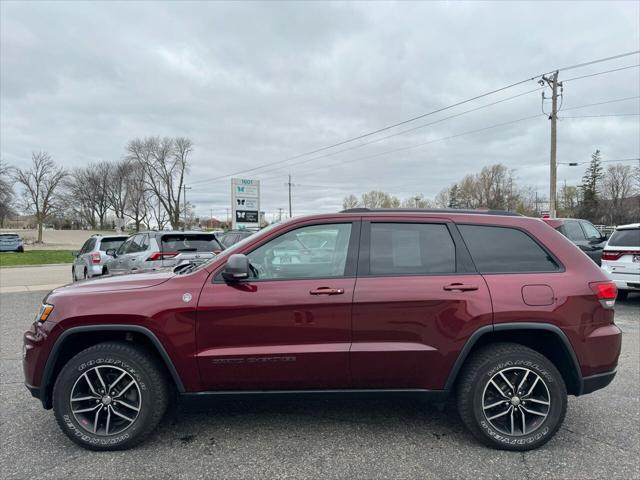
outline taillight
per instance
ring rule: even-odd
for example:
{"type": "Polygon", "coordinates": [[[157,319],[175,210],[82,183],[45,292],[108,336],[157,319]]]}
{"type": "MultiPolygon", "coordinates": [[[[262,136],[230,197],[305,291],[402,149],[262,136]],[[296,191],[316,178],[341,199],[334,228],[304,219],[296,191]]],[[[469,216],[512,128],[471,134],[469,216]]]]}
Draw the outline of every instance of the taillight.
{"type": "Polygon", "coordinates": [[[618,290],[614,282],[608,281],[606,282],[593,282],[589,284],[590,287],[604,308],[613,308],[615,304],[615,299],[616,299],[618,290]]]}
{"type": "Polygon", "coordinates": [[[101,254],[98,252],[92,252],[91,255],[91,260],[93,264],[99,264],[101,261],[101,254]]]}
{"type": "Polygon", "coordinates": [[[176,252],[153,252],[146,261],[154,261],[172,258],[178,255],[178,253],[176,252]]]}
{"type": "Polygon", "coordinates": [[[625,255],[640,255],[640,250],[630,250],[628,251],[604,251],[602,255],[602,260],[614,261],[620,258],[625,255]]]}

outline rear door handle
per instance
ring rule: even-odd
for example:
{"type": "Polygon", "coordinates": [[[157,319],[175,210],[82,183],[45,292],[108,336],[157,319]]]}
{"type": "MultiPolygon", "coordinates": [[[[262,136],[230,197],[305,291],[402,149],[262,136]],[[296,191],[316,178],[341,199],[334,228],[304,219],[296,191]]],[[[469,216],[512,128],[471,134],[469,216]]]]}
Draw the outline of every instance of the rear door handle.
{"type": "Polygon", "coordinates": [[[323,287],[319,287],[315,289],[314,289],[309,292],[312,295],[339,295],[344,294],[344,289],[340,288],[323,287]]]}
{"type": "Polygon", "coordinates": [[[443,290],[448,291],[473,291],[478,290],[479,287],[477,285],[469,284],[457,283],[453,283],[448,285],[443,286],[443,290]]]}

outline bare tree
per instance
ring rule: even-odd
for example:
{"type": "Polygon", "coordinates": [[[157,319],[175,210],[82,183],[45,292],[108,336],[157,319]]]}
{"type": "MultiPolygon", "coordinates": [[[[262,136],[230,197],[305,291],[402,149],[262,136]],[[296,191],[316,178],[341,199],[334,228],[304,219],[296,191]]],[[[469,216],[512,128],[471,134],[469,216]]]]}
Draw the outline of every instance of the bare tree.
{"type": "Polygon", "coordinates": [[[112,165],[108,162],[97,162],[84,167],[77,168],[66,179],[64,183],[66,188],[66,212],[77,218],[81,219],[83,223],[87,224],[93,229],[99,228],[104,230],[107,213],[110,207],[109,186],[112,165]]]}
{"type": "Polygon", "coordinates": [[[57,166],[51,157],[47,152],[32,153],[32,165],[28,168],[15,168],[14,180],[24,187],[23,197],[25,209],[32,212],[35,216],[38,230],[38,243],[42,242],[43,225],[47,216],[55,209],[55,204],[56,196],[63,180],[67,176],[67,172],[61,167],[57,166]]]}
{"type": "Polygon", "coordinates": [[[150,137],[143,140],[137,139],[131,141],[127,147],[128,157],[143,166],[146,183],[167,213],[169,221],[174,229],[179,228],[181,215],[183,207],[181,203],[185,176],[188,170],[188,158],[193,150],[193,144],[189,139],[180,137],[175,139],[154,137],[150,137]]]}
{"type": "Polygon", "coordinates": [[[128,187],[130,183],[130,178],[133,168],[133,163],[126,158],[117,162],[113,165],[107,191],[108,192],[109,204],[119,222],[124,226],[125,216],[127,210],[129,206],[129,192],[128,187]]]}
{"type": "Polygon", "coordinates": [[[144,168],[138,163],[132,162],[130,171],[126,181],[126,187],[128,194],[128,201],[125,210],[125,214],[134,222],[136,231],[140,231],[141,226],[149,216],[147,201],[150,193],[146,186],[144,175],[144,168]]]}
{"type": "Polygon", "coordinates": [[[361,201],[362,206],[368,208],[398,208],[400,205],[400,200],[396,197],[385,192],[379,191],[371,191],[366,193],[362,194],[361,201]]]}
{"type": "Polygon", "coordinates": [[[433,208],[434,204],[429,198],[425,198],[423,194],[418,194],[408,198],[402,201],[400,206],[404,208],[433,208]]]}
{"type": "Polygon", "coordinates": [[[617,164],[609,166],[604,174],[601,187],[603,196],[610,202],[605,217],[608,222],[614,225],[624,221],[627,216],[623,204],[624,200],[632,195],[634,188],[634,173],[632,167],[628,165],[617,164]]]}
{"type": "Polygon", "coordinates": [[[358,199],[355,195],[351,194],[343,198],[343,209],[345,210],[358,207],[359,203],[358,199]]]}
{"type": "Polygon", "coordinates": [[[12,168],[0,159],[0,227],[4,226],[6,220],[13,212],[14,193],[12,183],[8,180],[12,172],[12,168]]]}

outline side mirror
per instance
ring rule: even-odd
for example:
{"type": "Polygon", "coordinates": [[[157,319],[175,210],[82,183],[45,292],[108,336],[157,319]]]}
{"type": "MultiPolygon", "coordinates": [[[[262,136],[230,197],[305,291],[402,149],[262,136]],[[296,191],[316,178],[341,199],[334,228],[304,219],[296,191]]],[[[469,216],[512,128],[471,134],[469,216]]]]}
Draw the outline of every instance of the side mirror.
{"type": "Polygon", "coordinates": [[[79,255],[79,251],[72,251],[71,253],[73,257],[78,257],[79,255]]]}
{"type": "Polygon", "coordinates": [[[111,249],[107,249],[105,253],[110,256],[115,258],[117,256],[116,251],[116,249],[112,248],[111,249]]]}
{"type": "Polygon", "coordinates": [[[212,253],[215,255],[219,255],[222,251],[221,249],[214,249],[212,253]]]}
{"type": "Polygon", "coordinates": [[[235,282],[248,279],[250,275],[249,259],[243,254],[232,254],[229,258],[222,272],[222,276],[226,282],[235,282]]]}

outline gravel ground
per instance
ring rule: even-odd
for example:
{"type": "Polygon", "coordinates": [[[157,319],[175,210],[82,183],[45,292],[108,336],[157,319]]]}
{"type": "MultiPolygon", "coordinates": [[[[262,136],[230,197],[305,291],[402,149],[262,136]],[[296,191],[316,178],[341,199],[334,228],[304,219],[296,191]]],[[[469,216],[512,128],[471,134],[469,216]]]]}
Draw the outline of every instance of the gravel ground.
{"type": "Polygon", "coordinates": [[[555,437],[541,449],[526,453],[501,452],[482,447],[464,430],[452,406],[442,412],[420,401],[394,398],[326,398],[215,400],[206,404],[182,405],[166,419],[149,441],[132,451],[101,453],[85,451],[71,443],[57,427],[52,412],[43,410],[38,400],[32,399],[22,383],[21,354],[21,335],[31,321],[44,293],[9,293],[0,295],[0,470],[3,478],[119,479],[124,478],[381,478],[571,478],[640,478],[640,295],[618,303],[615,322],[624,330],[623,349],[617,377],[609,388],[581,398],[570,397],[567,416],[564,425],[555,437]]]}

